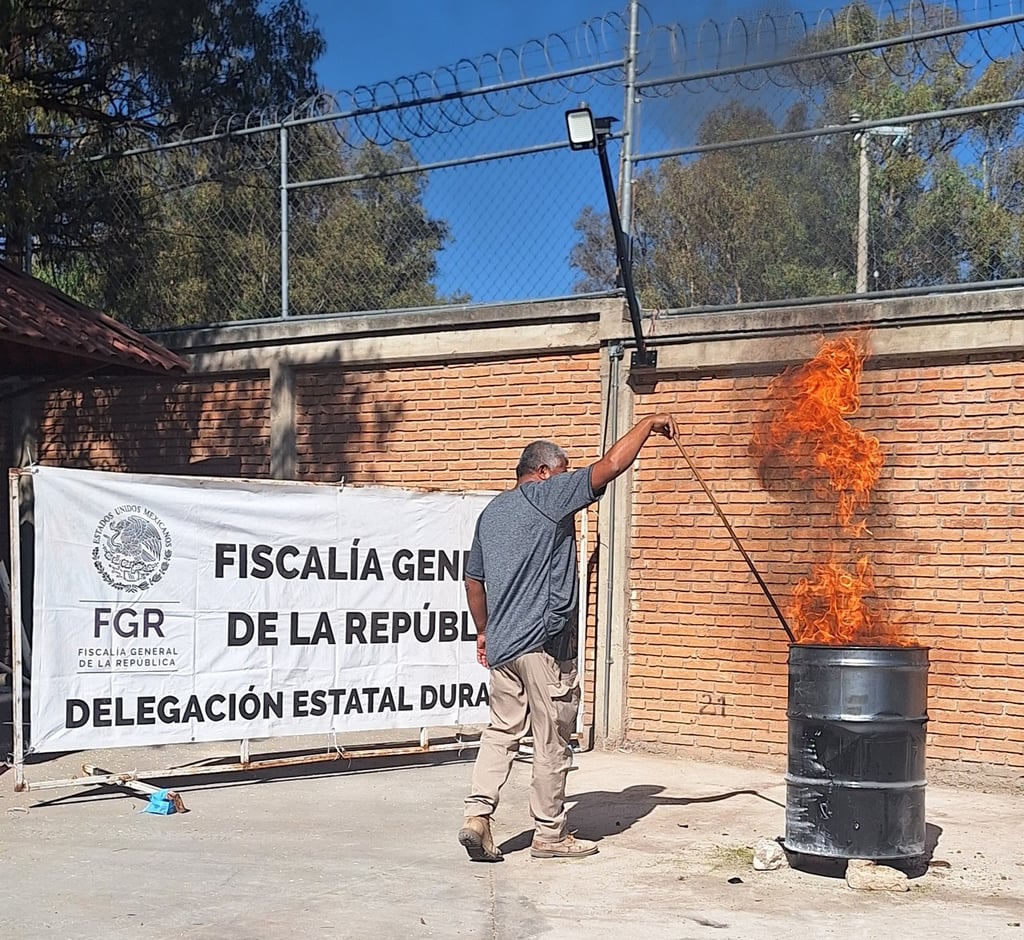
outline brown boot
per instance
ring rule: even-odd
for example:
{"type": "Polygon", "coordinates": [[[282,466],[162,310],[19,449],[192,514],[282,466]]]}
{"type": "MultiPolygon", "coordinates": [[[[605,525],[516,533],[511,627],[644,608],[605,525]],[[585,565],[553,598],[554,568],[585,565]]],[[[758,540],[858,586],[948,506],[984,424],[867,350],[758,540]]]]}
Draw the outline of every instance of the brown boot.
{"type": "Polygon", "coordinates": [[[459,841],[465,848],[471,860],[495,862],[502,860],[502,852],[495,846],[490,829],[490,818],[486,816],[472,816],[465,819],[464,827],[459,831],[458,837],[459,841]]]}
{"type": "Polygon", "coordinates": [[[570,832],[560,842],[544,842],[534,838],[531,847],[531,856],[537,858],[579,858],[591,856],[598,852],[598,846],[593,842],[585,840],[577,840],[570,832]]]}

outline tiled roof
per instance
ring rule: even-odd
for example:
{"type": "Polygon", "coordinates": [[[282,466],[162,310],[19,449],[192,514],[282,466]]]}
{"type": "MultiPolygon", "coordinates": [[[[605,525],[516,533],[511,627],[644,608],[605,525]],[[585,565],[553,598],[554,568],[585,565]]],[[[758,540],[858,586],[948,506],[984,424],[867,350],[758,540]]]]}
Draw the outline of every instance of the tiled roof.
{"type": "Polygon", "coordinates": [[[0,379],[57,380],[101,372],[141,372],[169,375],[187,371],[188,365],[185,360],[152,340],[98,311],[83,305],[50,285],[0,262],[0,379]]]}

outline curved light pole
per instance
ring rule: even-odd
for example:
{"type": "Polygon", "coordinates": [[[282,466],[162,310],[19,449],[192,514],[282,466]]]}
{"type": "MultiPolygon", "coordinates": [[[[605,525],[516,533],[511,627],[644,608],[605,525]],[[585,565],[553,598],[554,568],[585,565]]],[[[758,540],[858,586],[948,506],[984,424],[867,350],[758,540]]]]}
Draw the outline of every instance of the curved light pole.
{"type": "Polygon", "coordinates": [[[648,348],[643,334],[639,306],[633,281],[630,252],[620,218],[606,146],[606,142],[611,133],[612,117],[594,118],[588,107],[582,106],[565,113],[569,144],[572,150],[595,149],[598,155],[615,239],[617,258],[637,348],[631,355],[631,368],[655,368],[657,364],[657,352],[648,348]]]}

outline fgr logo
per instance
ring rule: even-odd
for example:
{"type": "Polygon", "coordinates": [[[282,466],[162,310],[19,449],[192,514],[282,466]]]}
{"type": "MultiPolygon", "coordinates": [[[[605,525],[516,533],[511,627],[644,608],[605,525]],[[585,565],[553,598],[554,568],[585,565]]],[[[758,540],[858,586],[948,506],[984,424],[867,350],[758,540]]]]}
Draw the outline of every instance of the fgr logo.
{"type": "Polygon", "coordinates": [[[113,588],[132,592],[145,590],[160,580],[168,569],[172,553],[172,539],[162,520],[150,509],[137,505],[126,504],[118,507],[101,519],[94,533],[92,553],[94,565],[105,582],[113,588]]]}

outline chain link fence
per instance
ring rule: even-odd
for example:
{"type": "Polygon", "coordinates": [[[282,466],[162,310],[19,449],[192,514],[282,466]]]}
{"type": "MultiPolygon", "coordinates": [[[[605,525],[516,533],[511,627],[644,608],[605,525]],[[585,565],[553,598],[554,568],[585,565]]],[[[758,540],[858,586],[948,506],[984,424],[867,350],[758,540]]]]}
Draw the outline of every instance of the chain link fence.
{"type": "Polygon", "coordinates": [[[766,305],[844,297],[914,294],[932,290],[1021,282],[1022,163],[1023,19],[1014,3],[885,3],[822,10],[816,18],[768,13],[721,28],[707,24],[695,35],[678,26],[655,27],[650,35],[648,67],[636,82],[644,151],[636,156],[634,225],[636,277],[647,307],[670,310],[766,305]]]}
{"type": "Polygon", "coordinates": [[[261,318],[536,300],[619,290],[615,246],[598,159],[567,146],[563,112],[585,100],[595,114],[617,117],[610,151],[622,161],[617,192],[630,238],[634,278],[644,310],[673,312],[1023,282],[1024,158],[1020,110],[1024,102],[1024,18],[1013,3],[858,3],[815,15],[770,13],[722,22],[656,24],[642,5],[585,22],[574,31],[439,70],[307,102],[284,115],[252,115],[155,147],[145,145],[95,162],[109,192],[109,220],[96,226],[94,250],[36,261],[59,286],[145,329],[261,318]]]}

